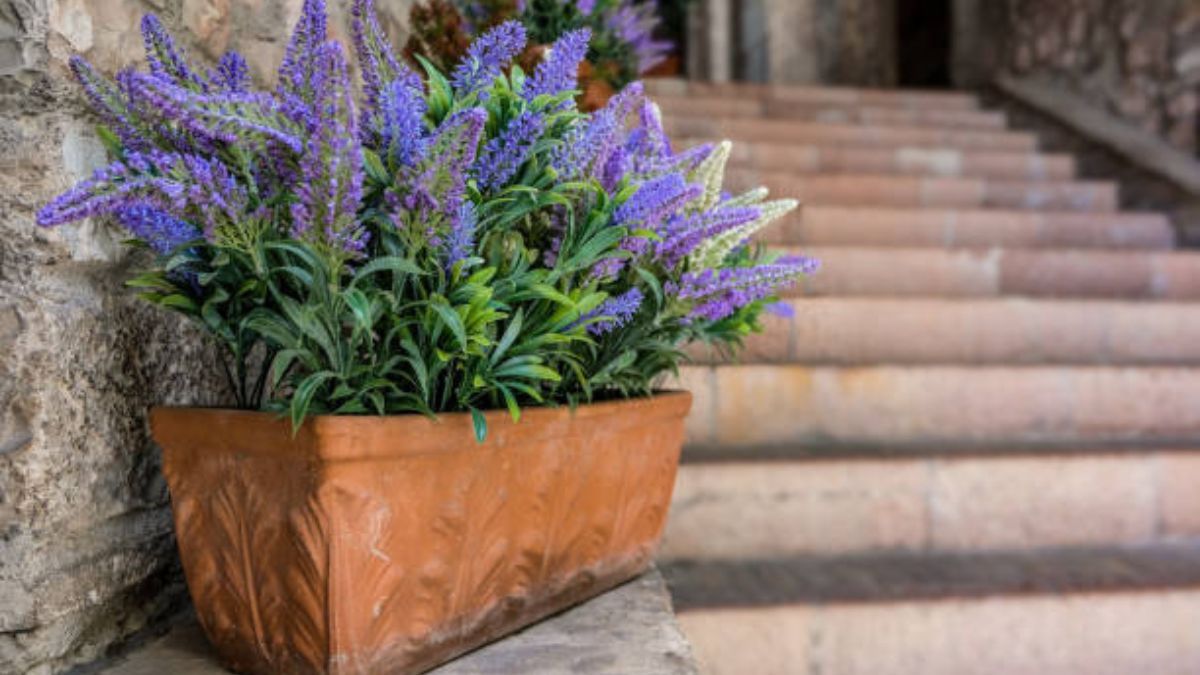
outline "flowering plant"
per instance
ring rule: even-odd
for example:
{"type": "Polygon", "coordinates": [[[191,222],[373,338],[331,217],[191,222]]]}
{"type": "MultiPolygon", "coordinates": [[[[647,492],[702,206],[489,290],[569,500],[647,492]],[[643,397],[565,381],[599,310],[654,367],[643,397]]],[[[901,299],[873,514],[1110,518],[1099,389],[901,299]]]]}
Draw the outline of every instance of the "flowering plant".
{"type": "Polygon", "coordinates": [[[45,227],[93,216],[111,216],[156,256],[150,270],[128,282],[148,300],[191,317],[219,340],[228,354],[226,370],[240,406],[287,411],[296,425],[308,415],[472,411],[480,438],[486,431],[482,409],[507,407],[516,419],[522,405],[582,402],[603,396],[649,394],[657,376],[676,367],[690,339],[732,346],[752,330],[777,289],[815,268],[808,259],[774,259],[746,245],[751,234],[795,205],[792,201],[764,202],[765,190],[732,197],[720,191],[728,144],[675,152],[663,132],[657,110],[634,84],[590,117],[574,108],[575,74],[589,44],[586,28],[563,35],[531,75],[507,64],[526,42],[521,23],[503,23],[481,37],[448,77],[430,66],[424,80],[398,60],[378,26],[370,0],[355,0],[353,34],[362,74],[362,105],[357,105],[342,46],[327,39],[323,0],[307,0],[272,91],[252,89],[242,57],[230,53],[205,74],[190,66],[153,15],[142,21],[150,72],[122,71],[109,82],[78,57],[71,64],[103,123],[100,129],[114,160],[40,210],[37,221],[45,227]]]}

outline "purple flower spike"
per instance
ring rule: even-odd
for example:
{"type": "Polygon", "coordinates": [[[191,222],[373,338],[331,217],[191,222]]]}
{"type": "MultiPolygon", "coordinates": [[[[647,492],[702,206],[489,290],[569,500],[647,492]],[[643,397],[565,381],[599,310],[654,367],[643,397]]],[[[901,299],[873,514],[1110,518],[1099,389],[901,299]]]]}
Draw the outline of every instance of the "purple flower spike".
{"type": "Polygon", "coordinates": [[[118,136],[127,149],[137,150],[147,148],[147,142],[135,125],[126,100],[121,91],[109,81],[99,75],[86,60],[78,56],[72,56],[69,62],[70,68],[82,86],[91,106],[106,126],[118,136]]]}
{"type": "Polygon", "coordinates": [[[154,170],[172,166],[178,156],[158,152],[145,154],[134,152],[128,155],[125,162],[115,162],[95,171],[90,179],[81,182],[40,209],[36,219],[39,226],[48,227],[102,215],[109,215],[136,204],[153,204],[163,208],[184,207],[184,187],[176,180],[154,170]]]}
{"type": "Polygon", "coordinates": [[[501,135],[488,141],[475,166],[475,174],[481,190],[493,190],[503,187],[526,161],[544,130],[544,117],[538,113],[525,112],[511,122],[501,135]]]}
{"type": "Polygon", "coordinates": [[[189,68],[181,51],[155,14],[146,14],[141,21],[141,31],[148,63],[152,73],[168,79],[179,86],[198,91],[208,91],[208,84],[189,68]]]}
{"type": "Polygon", "coordinates": [[[101,215],[121,215],[129,208],[150,206],[180,219],[204,224],[205,235],[211,239],[220,225],[238,225],[245,217],[249,202],[248,194],[221,162],[192,155],[153,151],[127,153],[124,162],[115,162],[96,171],[90,179],[77,185],[48,204],[38,212],[38,225],[51,226],[101,215]]]}
{"type": "Polygon", "coordinates": [[[584,28],[566,33],[553,44],[547,58],[540,64],[531,78],[525,82],[523,94],[524,99],[531,102],[541,95],[554,95],[577,89],[578,73],[580,64],[586,55],[591,37],[590,29],[584,28]]]}
{"type": "Polygon", "coordinates": [[[664,219],[687,203],[698,197],[702,190],[701,186],[690,184],[679,174],[668,174],[641,185],[631,198],[618,208],[614,216],[615,223],[625,227],[658,230],[664,219]]]}
{"type": "Polygon", "coordinates": [[[407,67],[400,63],[395,54],[387,37],[379,26],[377,14],[374,7],[374,0],[355,0],[352,9],[352,33],[364,84],[363,88],[368,110],[378,106],[386,86],[395,80],[415,77],[407,67]]]}
{"type": "Polygon", "coordinates": [[[424,120],[427,105],[418,81],[414,82],[403,76],[385,85],[376,114],[367,121],[374,126],[374,131],[366,134],[375,138],[378,146],[385,155],[389,156],[401,167],[414,167],[423,156],[429,142],[424,120]]]}
{"type": "Polygon", "coordinates": [[[408,210],[416,210],[422,204],[435,209],[448,221],[452,222],[460,213],[464,198],[467,174],[476,157],[480,140],[488,114],[483,108],[473,108],[456,112],[444,121],[430,141],[426,158],[417,177],[411,182],[413,192],[409,198],[411,205],[408,210]]]}
{"type": "Polygon", "coordinates": [[[327,39],[327,18],[324,0],[304,0],[301,16],[294,29],[288,44],[279,70],[278,89],[281,98],[286,100],[290,98],[308,102],[313,101],[315,94],[312,83],[318,51],[327,39]]]}
{"type": "Polygon", "coordinates": [[[635,287],[618,296],[612,297],[607,300],[600,306],[583,317],[583,321],[604,317],[588,326],[588,332],[597,336],[609,333],[627,324],[637,312],[644,300],[644,296],[641,290],[635,287]]]}
{"type": "Polygon", "coordinates": [[[238,52],[230,51],[221,57],[216,68],[210,75],[211,82],[221,91],[227,93],[246,93],[250,82],[249,68],[244,58],[238,52]]]}
{"type": "Polygon", "coordinates": [[[448,236],[444,243],[446,255],[446,269],[451,269],[456,264],[470,255],[475,245],[475,234],[477,226],[477,218],[473,203],[468,200],[464,200],[459,212],[452,221],[448,236]]]}
{"type": "Polygon", "coordinates": [[[710,269],[683,275],[678,286],[672,285],[664,289],[678,300],[689,302],[693,306],[686,318],[693,320],[717,321],[726,318],[745,306],[776,294],[780,289],[792,285],[802,276],[816,272],[820,263],[813,259],[796,256],[781,259],[775,263],[743,268],[710,269]]]}
{"type": "Polygon", "coordinates": [[[643,73],[658,65],[673,48],[673,44],[666,41],[655,40],[654,35],[659,23],[657,2],[647,2],[635,3],[631,0],[621,0],[618,7],[608,12],[605,20],[620,41],[630,46],[638,61],[638,72],[643,73]]]}
{"type": "Polygon", "coordinates": [[[117,210],[115,214],[118,221],[137,238],[145,242],[154,250],[160,254],[170,253],[181,245],[199,237],[199,230],[189,223],[185,222],[150,204],[140,203],[117,210]]]}
{"type": "Polygon", "coordinates": [[[317,49],[312,66],[312,81],[316,126],[307,140],[300,162],[300,180],[296,188],[298,201],[292,205],[293,235],[325,243],[333,249],[356,253],[365,246],[365,232],[356,219],[362,195],[363,169],[350,81],[346,61],[340,45],[329,41],[317,49]]]}
{"type": "Polygon", "coordinates": [[[147,114],[153,114],[175,122],[186,131],[201,139],[227,143],[241,142],[260,147],[274,143],[282,145],[293,152],[300,152],[300,143],[294,126],[282,113],[273,99],[263,94],[204,94],[192,92],[172,84],[159,77],[135,72],[124,72],[122,82],[130,94],[147,114]]]}
{"type": "Polygon", "coordinates": [[[702,243],[714,237],[757,220],[761,214],[760,209],[749,207],[726,207],[672,219],[667,225],[661,241],[657,243],[655,257],[669,268],[673,268],[702,243]]]}
{"type": "Polygon", "coordinates": [[[485,89],[524,48],[526,43],[526,33],[524,28],[518,21],[508,21],[492,29],[474,41],[463,60],[455,69],[452,79],[453,88],[458,95],[465,96],[485,89]]]}
{"type": "Polygon", "coordinates": [[[593,114],[586,126],[575,127],[551,158],[551,163],[566,180],[595,177],[602,177],[616,149],[622,144],[627,120],[634,107],[644,99],[644,90],[642,84],[634,82],[611,99],[605,107],[593,114]]]}

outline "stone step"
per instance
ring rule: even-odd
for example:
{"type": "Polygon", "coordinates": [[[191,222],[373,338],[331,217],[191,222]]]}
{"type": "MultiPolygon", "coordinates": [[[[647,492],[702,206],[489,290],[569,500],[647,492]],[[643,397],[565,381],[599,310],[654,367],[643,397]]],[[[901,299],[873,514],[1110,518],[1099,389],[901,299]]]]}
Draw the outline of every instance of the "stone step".
{"type": "Polygon", "coordinates": [[[1094,213],[934,208],[855,207],[805,205],[759,233],[758,240],[771,244],[826,246],[906,247],[1099,248],[1161,250],[1173,248],[1175,240],[1173,228],[1165,216],[1154,213],[1094,213]]]}
{"type": "Polygon", "coordinates": [[[973,555],[837,557],[763,561],[757,564],[713,563],[671,566],[666,572],[685,629],[705,673],[719,675],[754,673],[857,675],[989,675],[1000,674],[1109,675],[1195,675],[1200,658],[1200,632],[1192,629],[1200,620],[1200,553],[1194,545],[1135,549],[1070,550],[1036,553],[994,553],[973,555]]]}
{"type": "Polygon", "coordinates": [[[973,110],[979,107],[979,99],[971,94],[955,92],[793,85],[748,83],[713,83],[664,78],[645,79],[646,91],[652,96],[685,96],[749,98],[767,98],[798,103],[885,106],[905,108],[923,108],[965,110],[973,110]]]}
{"type": "Polygon", "coordinates": [[[1028,152],[1037,151],[1037,137],[1031,134],[1022,132],[965,130],[901,126],[873,126],[780,120],[717,119],[701,117],[679,116],[664,119],[664,127],[672,138],[728,138],[740,142],[793,143],[815,143],[873,147],[901,147],[1028,152]]]}
{"type": "Polygon", "coordinates": [[[862,445],[967,444],[1191,442],[1200,438],[1200,368],[1169,367],[896,365],[852,367],[751,364],[683,367],[675,387],[691,391],[696,399],[686,425],[688,443],[697,447],[726,449],[828,444],[862,445]]]}
{"type": "Polygon", "coordinates": [[[726,172],[725,187],[736,193],[763,185],[777,195],[787,195],[805,204],[824,206],[832,205],[1024,209],[1029,210],[1049,209],[1094,212],[1111,212],[1118,208],[1118,191],[1116,183],[1105,181],[1035,182],[964,178],[855,174],[821,175],[731,169],[726,172]]]}
{"type": "MultiPolygon", "coordinates": [[[[992,178],[1030,180],[1071,180],[1077,175],[1073,156],[1015,151],[963,150],[950,148],[878,147],[836,144],[816,140],[806,144],[792,143],[734,142],[729,167],[800,173],[863,173],[992,178]]],[[[681,147],[703,142],[715,142],[722,139],[714,138],[704,139],[686,139],[681,147]]]]}
{"type": "Polygon", "coordinates": [[[935,447],[924,455],[861,457],[854,453],[819,447],[790,459],[783,453],[766,461],[759,459],[689,462],[681,466],[660,555],[663,560],[741,560],[776,557],[883,552],[971,552],[991,550],[1032,550],[1072,546],[1132,546],[1200,538],[1200,450],[1114,450],[1110,448],[1072,448],[1068,451],[1016,449],[1014,455],[978,455],[935,447]]]}
{"type": "Polygon", "coordinates": [[[728,118],[766,118],[866,125],[952,127],[999,130],[1007,128],[1006,113],[996,111],[925,108],[909,108],[879,105],[859,105],[839,103],[809,103],[767,98],[739,98],[716,96],[656,96],[654,100],[666,116],[686,115],[728,118]]]}
{"type": "MultiPolygon", "coordinates": [[[[766,332],[747,337],[745,350],[736,360],[740,363],[795,363],[836,365],[907,364],[1013,364],[1200,365],[1200,303],[1153,303],[1121,301],[1006,299],[932,299],[810,298],[787,300],[795,316],[766,316],[766,332]]],[[[725,362],[717,351],[699,344],[688,351],[699,363],[725,362]]]]}
{"type": "Polygon", "coordinates": [[[805,246],[780,248],[784,251],[803,253],[820,259],[823,267],[790,293],[804,296],[937,297],[985,297],[1008,296],[1165,300],[1200,300],[1200,254],[1185,252],[1014,249],[991,248],[885,248],[805,246]]]}

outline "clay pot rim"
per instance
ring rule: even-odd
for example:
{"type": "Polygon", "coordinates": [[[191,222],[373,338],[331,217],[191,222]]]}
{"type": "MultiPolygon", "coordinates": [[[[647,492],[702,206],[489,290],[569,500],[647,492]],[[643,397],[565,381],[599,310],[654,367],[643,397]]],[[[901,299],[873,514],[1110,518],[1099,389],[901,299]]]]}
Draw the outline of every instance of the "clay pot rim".
{"type": "Polygon", "coordinates": [[[278,413],[225,408],[157,406],[149,411],[153,436],[163,446],[223,444],[227,450],[249,454],[284,454],[328,462],[395,458],[437,453],[493,451],[542,439],[594,433],[594,425],[601,424],[606,434],[686,417],[693,399],[689,391],[662,390],[649,397],[618,399],[581,405],[573,409],[568,406],[523,408],[520,421],[514,423],[507,410],[485,411],[489,431],[485,443],[476,443],[470,412],[442,413],[434,420],[420,414],[374,415],[312,415],[295,434],[288,419],[278,413]]]}

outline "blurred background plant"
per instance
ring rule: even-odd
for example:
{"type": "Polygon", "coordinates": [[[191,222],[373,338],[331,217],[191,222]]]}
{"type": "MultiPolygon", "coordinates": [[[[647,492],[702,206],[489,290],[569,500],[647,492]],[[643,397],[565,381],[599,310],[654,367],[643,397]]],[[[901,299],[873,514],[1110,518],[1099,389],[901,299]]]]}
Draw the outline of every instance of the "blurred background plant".
{"type": "Polygon", "coordinates": [[[413,33],[406,49],[406,55],[419,54],[442,68],[447,68],[461,59],[470,38],[506,20],[520,20],[526,28],[530,43],[518,61],[527,71],[535,64],[543,48],[567,32],[584,28],[591,29],[592,40],[580,73],[582,94],[579,103],[584,110],[598,109],[615,93],[642,75],[660,67],[675,51],[682,35],[683,12],[690,0],[671,0],[665,3],[654,0],[455,0],[426,0],[414,6],[410,21],[413,33]],[[663,23],[664,17],[675,23],[663,23]]]}

